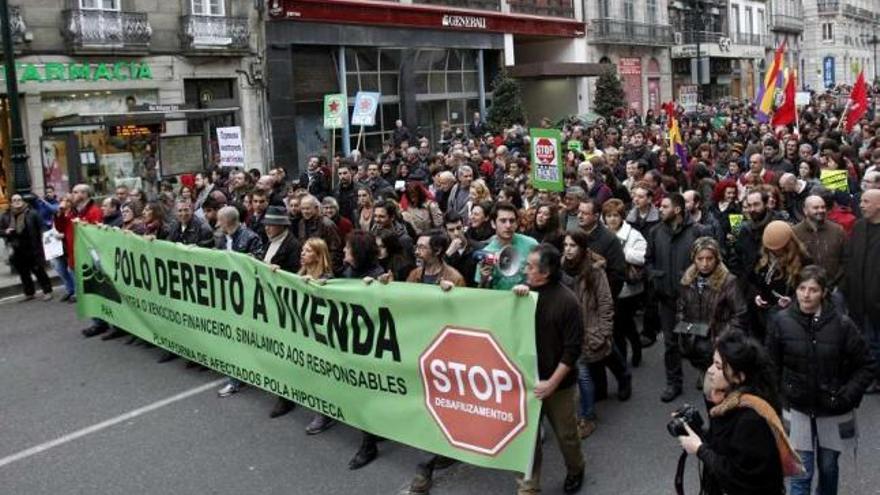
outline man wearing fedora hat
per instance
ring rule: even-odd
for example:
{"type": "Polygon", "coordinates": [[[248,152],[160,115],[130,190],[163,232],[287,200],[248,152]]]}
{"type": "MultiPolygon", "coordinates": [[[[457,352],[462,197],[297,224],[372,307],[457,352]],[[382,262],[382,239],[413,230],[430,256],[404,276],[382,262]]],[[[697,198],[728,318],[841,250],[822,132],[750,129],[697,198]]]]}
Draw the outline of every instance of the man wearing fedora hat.
{"type": "MultiPolygon", "coordinates": [[[[292,273],[297,273],[300,267],[301,244],[290,230],[290,220],[287,210],[280,206],[269,206],[266,210],[262,221],[268,241],[265,245],[262,254],[262,260],[272,266],[273,270],[281,270],[292,273]]],[[[291,401],[279,396],[277,401],[270,414],[271,419],[286,414],[292,410],[295,404],[291,401]]]]}
{"type": "Polygon", "coordinates": [[[278,206],[269,206],[262,220],[268,240],[262,254],[262,259],[265,263],[275,266],[284,271],[295,273],[299,270],[301,245],[297,238],[289,231],[290,220],[285,208],[278,206]]]}

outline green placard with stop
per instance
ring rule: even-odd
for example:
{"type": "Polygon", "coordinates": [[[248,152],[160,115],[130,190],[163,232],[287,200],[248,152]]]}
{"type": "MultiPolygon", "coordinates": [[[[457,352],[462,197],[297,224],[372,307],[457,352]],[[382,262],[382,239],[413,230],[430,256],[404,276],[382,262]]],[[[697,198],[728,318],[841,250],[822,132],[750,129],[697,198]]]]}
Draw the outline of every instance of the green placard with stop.
{"type": "Polygon", "coordinates": [[[559,130],[553,129],[534,128],[530,130],[531,142],[531,165],[532,169],[531,178],[533,186],[539,190],[559,192],[564,191],[563,168],[561,156],[563,152],[562,145],[562,134],[559,130]]]}
{"type": "Polygon", "coordinates": [[[75,262],[77,269],[77,309],[80,316],[99,318],[180,356],[381,437],[480,466],[523,472],[531,465],[540,419],[540,402],[533,393],[538,374],[535,341],[535,293],[521,298],[510,291],[458,288],[445,292],[435,285],[392,282],[387,284],[335,279],[319,285],[290,273],[272,270],[269,265],[242,254],[145,239],[121,230],[78,224],[75,233],[75,262]]]}

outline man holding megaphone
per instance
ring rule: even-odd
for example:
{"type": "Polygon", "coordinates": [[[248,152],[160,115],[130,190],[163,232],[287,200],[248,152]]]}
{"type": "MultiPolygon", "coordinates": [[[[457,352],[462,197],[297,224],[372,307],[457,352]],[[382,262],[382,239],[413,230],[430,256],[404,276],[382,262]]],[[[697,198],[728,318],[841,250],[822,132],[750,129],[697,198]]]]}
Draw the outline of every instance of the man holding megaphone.
{"type": "Polygon", "coordinates": [[[508,290],[525,281],[524,268],[526,259],[531,249],[537,245],[537,241],[528,236],[516,233],[519,213],[513,204],[505,201],[499,201],[494,207],[490,217],[496,233],[483,249],[474,253],[479,262],[478,269],[475,275],[475,280],[480,287],[501,290],[508,290]]]}

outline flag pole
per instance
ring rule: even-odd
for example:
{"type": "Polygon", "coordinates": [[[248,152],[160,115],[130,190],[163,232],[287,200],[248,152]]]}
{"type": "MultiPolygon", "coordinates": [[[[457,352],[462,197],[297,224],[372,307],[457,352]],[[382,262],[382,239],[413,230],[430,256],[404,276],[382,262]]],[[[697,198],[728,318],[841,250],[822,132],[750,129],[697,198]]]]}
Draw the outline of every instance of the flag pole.
{"type": "Polygon", "coordinates": [[[333,127],[331,133],[331,145],[330,149],[331,153],[330,155],[331,175],[331,189],[335,189],[336,176],[337,174],[335,160],[335,132],[337,128],[333,127]]]}

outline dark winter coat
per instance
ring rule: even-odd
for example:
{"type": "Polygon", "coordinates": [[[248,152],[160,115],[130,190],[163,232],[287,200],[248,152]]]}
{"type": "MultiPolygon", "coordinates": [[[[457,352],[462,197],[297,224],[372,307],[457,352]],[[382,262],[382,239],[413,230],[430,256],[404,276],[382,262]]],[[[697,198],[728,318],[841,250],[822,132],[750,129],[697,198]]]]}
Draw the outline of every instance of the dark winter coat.
{"type": "Polygon", "coordinates": [[[620,293],[625,280],[626,265],[626,261],[622,245],[615,234],[610,231],[599,222],[594,229],[588,233],[588,248],[605,259],[605,269],[611,291],[613,297],[620,293]]]}
{"type": "MultiPolygon", "coordinates": [[[[232,234],[232,251],[253,256],[258,259],[262,249],[262,243],[258,235],[251,230],[241,224],[238,229],[232,234]]],[[[222,234],[216,238],[216,248],[222,250],[226,250],[226,235],[222,234]]]]}
{"type": "Polygon", "coordinates": [[[773,433],[766,420],[751,408],[736,408],[719,417],[711,417],[709,431],[704,443],[697,451],[697,456],[703,464],[702,493],[706,495],[781,495],[785,493],[783,482],[783,472],[777,445],[773,433]]]}
{"type": "Polygon", "coordinates": [[[850,312],[861,326],[861,319],[870,318],[876,325],[880,323],[880,255],[880,225],[869,225],[863,218],[854,225],[852,236],[847,244],[847,251],[844,277],[841,287],[846,297],[850,312]],[[869,244],[869,232],[873,229],[872,239],[873,243],[869,244]]]}
{"type": "Polygon", "coordinates": [[[678,302],[678,321],[709,324],[709,335],[712,341],[727,329],[746,330],[747,322],[747,304],[742,294],[738,289],[736,277],[730,273],[723,263],[719,263],[718,267],[707,279],[702,291],[698,288],[699,271],[693,265],[688,268],[681,280],[681,286],[678,302]]]}
{"type": "Polygon", "coordinates": [[[731,271],[743,282],[755,268],[761,252],[763,232],[765,228],[771,221],[778,220],[782,220],[781,216],[769,209],[764,218],[757,222],[750,220],[744,220],[739,233],[736,239],[733,251],[726,262],[731,271]]]}
{"type": "Polygon", "coordinates": [[[16,221],[11,211],[7,211],[0,220],[0,237],[4,238],[12,250],[11,258],[18,260],[27,259],[39,264],[45,263],[42,239],[43,224],[39,214],[32,208],[26,207],[19,215],[25,215],[24,227],[21,233],[14,232],[16,221]],[[12,228],[13,232],[6,234],[7,228],[12,228]]]}
{"type": "Polygon", "coordinates": [[[652,229],[647,238],[649,246],[646,257],[646,264],[649,278],[658,294],[670,299],[678,297],[681,279],[691,262],[690,252],[694,241],[702,235],[701,228],[694,223],[687,217],[673,229],[669,224],[662,222],[652,229]]]}
{"type": "MultiPolygon", "coordinates": [[[[297,273],[300,269],[302,245],[291,232],[287,232],[285,237],[278,249],[269,262],[270,264],[278,266],[280,270],[292,273],[297,273]]],[[[263,246],[259,259],[264,260],[269,247],[269,242],[263,246]]]]}
{"type": "Polygon", "coordinates": [[[209,248],[213,247],[215,242],[213,232],[207,223],[195,217],[193,217],[186,229],[181,229],[181,224],[177,221],[171,224],[168,236],[166,240],[187,245],[196,245],[200,247],[209,248]]]}
{"type": "Polygon", "coordinates": [[[865,391],[874,379],[875,367],[864,339],[850,318],[841,314],[831,304],[826,304],[818,317],[802,313],[796,303],[769,319],[766,346],[779,371],[783,398],[788,406],[803,413],[820,417],[844,414],[859,406],[865,391]]]}

